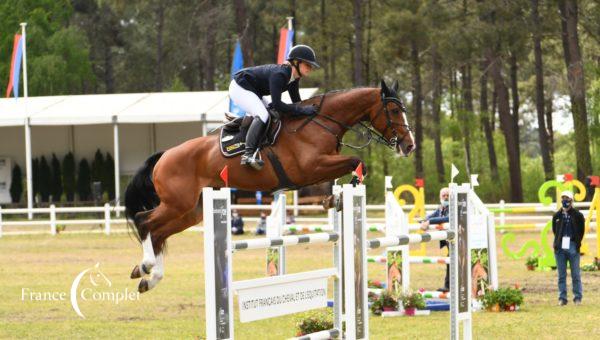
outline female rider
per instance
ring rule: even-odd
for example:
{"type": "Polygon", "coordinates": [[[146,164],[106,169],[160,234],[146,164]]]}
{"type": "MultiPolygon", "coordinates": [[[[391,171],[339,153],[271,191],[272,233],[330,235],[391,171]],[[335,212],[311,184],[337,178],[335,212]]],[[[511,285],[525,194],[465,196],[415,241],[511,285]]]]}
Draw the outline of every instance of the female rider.
{"type": "Polygon", "coordinates": [[[270,104],[262,97],[271,95],[271,107],[284,114],[307,115],[312,115],[316,113],[316,108],[312,106],[287,105],[281,101],[281,94],[287,90],[293,103],[300,102],[299,87],[299,80],[304,76],[308,76],[313,69],[319,67],[314,50],[307,45],[297,45],[290,50],[287,60],[284,64],[270,64],[246,68],[235,73],[229,87],[229,98],[248,115],[253,117],[246,138],[245,151],[241,159],[241,165],[248,165],[257,170],[261,170],[264,164],[258,157],[258,146],[269,116],[266,106],[270,104]]]}

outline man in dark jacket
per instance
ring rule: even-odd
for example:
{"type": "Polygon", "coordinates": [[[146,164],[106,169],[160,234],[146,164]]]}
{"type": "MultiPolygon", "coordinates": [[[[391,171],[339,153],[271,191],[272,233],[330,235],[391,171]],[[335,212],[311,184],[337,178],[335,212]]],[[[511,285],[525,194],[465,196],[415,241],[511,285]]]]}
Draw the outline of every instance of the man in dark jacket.
{"type": "MultiPolygon", "coordinates": [[[[431,228],[429,227],[432,225],[440,224],[449,222],[449,190],[446,186],[440,190],[439,196],[440,198],[440,206],[433,212],[427,216],[425,220],[421,221],[421,228],[424,232],[431,228]]],[[[438,291],[445,292],[449,292],[449,266],[447,263],[446,268],[446,273],[444,283],[444,287],[438,289],[438,291]]],[[[448,243],[444,240],[440,240],[440,249],[444,248],[444,247],[448,248],[448,243]]]]}
{"type": "Polygon", "coordinates": [[[570,191],[565,191],[561,193],[562,208],[554,214],[552,221],[552,230],[554,234],[554,240],[553,245],[557,265],[558,277],[559,299],[559,305],[563,306],[567,304],[567,298],[566,274],[567,261],[570,265],[574,298],[574,304],[577,305],[581,304],[582,296],[582,286],[580,274],[580,249],[585,230],[584,225],[585,221],[583,214],[573,207],[573,193],[570,191]]]}

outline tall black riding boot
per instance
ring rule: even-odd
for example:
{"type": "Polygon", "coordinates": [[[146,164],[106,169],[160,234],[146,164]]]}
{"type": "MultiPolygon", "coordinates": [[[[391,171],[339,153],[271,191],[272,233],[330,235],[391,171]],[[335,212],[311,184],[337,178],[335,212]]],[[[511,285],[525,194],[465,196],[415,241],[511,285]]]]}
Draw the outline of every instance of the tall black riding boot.
{"type": "Polygon", "coordinates": [[[253,117],[251,116],[245,116],[242,121],[240,125],[240,133],[242,137],[242,142],[245,142],[248,130],[253,120],[253,117]]]}
{"type": "Polygon", "coordinates": [[[264,165],[264,162],[258,158],[258,148],[261,137],[266,124],[261,121],[259,117],[255,117],[248,131],[246,139],[245,152],[241,159],[241,165],[248,165],[257,170],[261,170],[264,165]]]}

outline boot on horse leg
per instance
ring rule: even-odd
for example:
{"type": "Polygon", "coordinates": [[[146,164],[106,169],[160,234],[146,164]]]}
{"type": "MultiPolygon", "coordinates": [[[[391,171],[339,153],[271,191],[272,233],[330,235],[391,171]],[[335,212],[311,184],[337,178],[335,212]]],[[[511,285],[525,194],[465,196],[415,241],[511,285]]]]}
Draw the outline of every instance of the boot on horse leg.
{"type": "Polygon", "coordinates": [[[241,159],[241,165],[248,165],[257,170],[261,170],[265,163],[258,157],[258,149],[259,145],[264,129],[266,125],[259,117],[254,117],[247,134],[245,149],[245,152],[241,159]]]}

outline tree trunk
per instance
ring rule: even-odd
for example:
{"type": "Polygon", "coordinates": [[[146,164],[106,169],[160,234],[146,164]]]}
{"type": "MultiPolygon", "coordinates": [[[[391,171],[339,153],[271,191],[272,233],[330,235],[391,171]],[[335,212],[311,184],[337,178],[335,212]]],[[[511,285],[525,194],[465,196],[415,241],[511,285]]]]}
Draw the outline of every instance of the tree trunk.
{"type": "Polygon", "coordinates": [[[552,155],[554,154],[554,150],[553,127],[553,96],[550,92],[546,98],[545,105],[546,114],[545,117],[546,121],[547,131],[549,138],[549,142],[550,154],[552,155]]]}
{"type": "Polygon", "coordinates": [[[545,178],[546,180],[550,180],[554,179],[553,155],[550,152],[550,145],[549,141],[550,137],[547,132],[545,123],[544,96],[544,80],[542,54],[539,16],[538,9],[538,0],[531,0],[531,5],[532,9],[531,14],[531,18],[533,25],[533,30],[532,34],[534,47],[534,56],[536,84],[536,93],[535,97],[538,123],[538,137],[542,156],[545,178]]]}
{"type": "Polygon", "coordinates": [[[413,70],[413,104],[415,115],[415,142],[417,146],[415,157],[415,176],[419,178],[424,178],[423,155],[423,151],[422,142],[423,138],[422,123],[422,93],[421,86],[420,63],[419,50],[416,41],[412,40],[411,43],[411,58],[413,70]]]}
{"type": "MultiPolygon", "coordinates": [[[[206,37],[206,46],[203,48],[204,52],[204,70],[205,84],[203,88],[209,91],[213,91],[216,90],[215,85],[215,81],[216,55],[217,49],[212,47],[215,47],[216,34],[208,34],[206,37]]],[[[214,11],[216,6],[215,0],[208,0],[205,5],[207,11],[214,11]]],[[[211,24],[213,29],[217,30],[220,28],[218,20],[211,20],[211,24]]]]}
{"type": "Polygon", "coordinates": [[[493,134],[493,129],[490,120],[490,114],[488,104],[488,91],[487,87],[488,81],[488,65],[484,59],[480,66],[481,71],[480,84],[480,120],[483,128],[487,146],[490,166],[492,182],[499,183],[500,177],[499,179],[497,160],[494,143],[493,134]]]}
{"type": "Polygon", "coordinates": [[[487,56],[490,67],[489,71],[492,77],[497,95],[497,100],[500,122],[500,126],[504,135],[508,162],[509,166],[511,193],[511,202],[523,202],[522,183],[520,169],[520,159],[518,151],[518,137],[514,128],[514,121],[510,111],[509,94],[502,75],[502,60],[492,49],[488,49],[487,56]]]}
{"type": "Polygon", "coordinates": [[[572,113],[574,125],[575,145],[575,151],[577,166],[577,178],[583,182],[586,175],[591,175],[593,170],[591,160],[587,118],[585,91],[584,72],[583,64],[578,37],[578,6],[576,0],[559,0],[559,9],[561,14],[562,34],[565,64],[566,64],[572,113]]]}
{"type": "Polygon", "coordinates": [[[234,0],[235,19],[236,31],[239,38],[243,56],[244,64],[249,66],[254,64],[252,48],[251,43],[252,45],[250,30],[250,19],[247,15],[247,11],[245,3],[245,0],[234,0]]]}
{"type": "Polygon", "coordinates": [[[156,64],[155,91],[162,92],[164,85],[162,70],[163,54],[163,44],[164,22],[164,15],[165,9],[163,1],[159,0],[157,6],[156,10],[157,32],[156,64]]]}
{"type": "Polygon", "coordinates": [[[370,84],[370,60],[371,56],[372,32],[372,0],[367,0],[367,36],[366,49],[365,72],[366,84],[370,84]]]}
{"type": "Polygon", "coordinates": [[[441,137],[441,114],[440,116],[441,108],[442,84],[442,66],[437,49],[437,45],[432,45],[432,86],[433,90],[432,101],[433,132],[436,165],[439,183],[446,183],[443,159],[441,137]]]}
{"type": "Polygon", "coordinates": [[[515,51],[511,51],[509,59],[510,67],[511,92],[512,98],[512,120],[513,128],[516,134],[517,138],[517,143],[518,151],[520,154],[520,149],[519,140],[520,136],[519,131],[519,113],[520,101],[518,87],[518,64],[515,51]]]}
{"type": "MultiPolygon", "coordinates": [[[[327,15],[326,8],[326,0],[321,0],[321,13],[320,11],[321,16],[320,20],[321,24],[321,36],[322,42],[320,54],[323,56],[323,59],[328,61],[327,64],[331,63],[330,62],[328,49],[327,48],[328,44],[327,40],[328,40],[327,24],[326,15],[327,15]]],[[[328,64],[323,67],[324,75],[324,86],[325,90],[331,89],[330,81],[330,77],[328,64]]]]}
{"type": "Polygon", "coordinates": [[[354,42],[354,52],[353,63],[354,69],[353,76],[354,86],[363,86],[363,60],[362,56],[363,42],[363,33],[362,10],[362,4],[363,0],[353,0],[353,12],[354,34],[355,41],[354,42]]]}
{"type": "Polygon", "coordinates": [[[496,128],[496,117],[498,105],[497,104],[498,97],[497,94],[495,87],[494,88],[492,92],[492,108],[490,120],[491,128],[493,132],[496,128]]]}
{"type": "Polygon", "coordinates": [[[472,92],[472,85],[470,76],[471,72],[471,66],[469,62],[461,67],[461,74],[462,78],[461,82],[462,88],[462,100],[461,116],[463,135],[463,141],[465,152],[465,159],[467,175],[470,176],[471,172],[471,160],[470,137],[470,118],[473,113],[472,92]]]}

